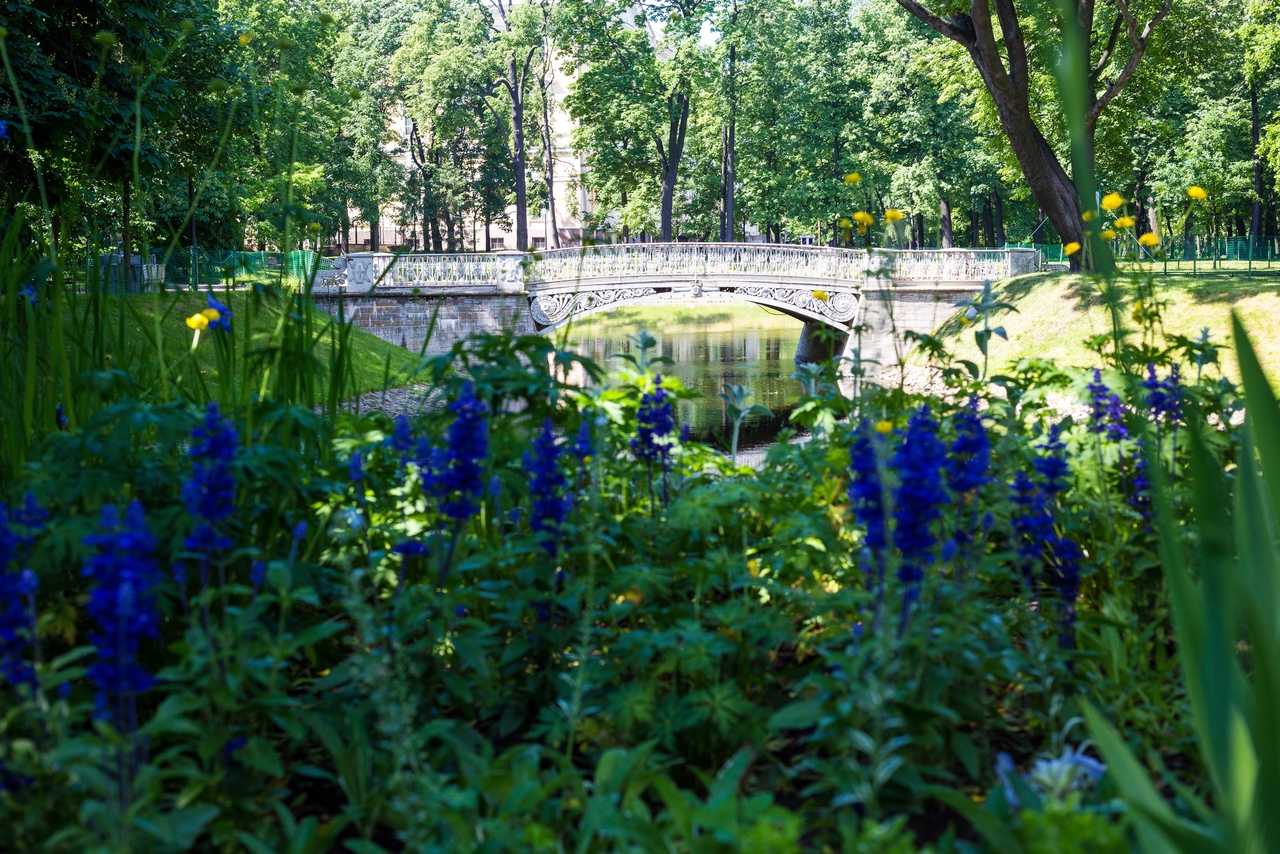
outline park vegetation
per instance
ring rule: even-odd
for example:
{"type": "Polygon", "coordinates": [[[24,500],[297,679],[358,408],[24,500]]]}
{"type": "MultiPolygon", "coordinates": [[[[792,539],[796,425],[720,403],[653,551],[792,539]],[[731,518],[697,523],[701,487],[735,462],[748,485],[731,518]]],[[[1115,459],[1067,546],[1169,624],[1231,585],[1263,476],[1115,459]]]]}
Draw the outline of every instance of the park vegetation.
{"type": "MultiPolygon", "coordinates": [[[[1038,85],[1061,105],[1061,157],[1077,210],[1063,252],[1082,266],[1108,321],[1079,363],[990,358],[1012,305],[995,283],[957,307],[960,337],[914,336],[943,385],[924,393],[860,380],[856,396],[840,391],[853,362],[803,366],[788,428],[756,467],[738,464],[737,430],[752,411],[744,388],[725,388],[728,454],[689,437],[675,404],[688,395],[643,331],[615,374],[543,335],[475,335],[440,355],[396,362],[428,390],[422,412],[393,419],[353,403],[371,371],[340,298],[332,315],[311,304],[313,282],[255,275],[208,292],[130,294],[75,260],[127,215],[160,216],[145,227],[175,243],[202,209],[210,224],[284,248],[318,240],[360,192],[375,207],[395,197],[376,188],[385,112],[400,95],[372,80],[416,38],[458,37],[451,84],[476,103],[451,140],[487,133],[494,185],[530,204],[519,118],[540,114],[536,82],[559,9],[530,2],[489,12],[441,3],[327,11],[271,4],[109,7],[133,16],[126,33],[89,19],[16,3],[0,43],[13,100],[5,176],[13,204],[0,241],[0,850],[63,852],[944,852],[1267,852],[1280,850],[1280,479],[1280,407],[1243,322],[1233,315],[1231,372],[1214,337],[1167,330],[1157,268],[1167,237],[1139,222],[1147,198],[1226,224],[1262,198],[1168,175],[1140,202],[1097,182],[1108,121],[1160,55],[1154,38],[1091,134],[1092,40],[1071,24],[1038,85]],[[349,185],[330,175],[329,150],[349,143],[349,185]],[[341,97],[323,81],[351,73],[341,97]]],[[[921,95],[920,108],[983,107],[965,61],[893,6],[761,2],[727,8],[797,14],[797,34],[824,48],[805,93],[831,99],[778,143],[777,154],[804,158],[804,133],[864,98],[850,82],[886,63],[851,63],[843,51],[875,23],[936,53],[911,74],[952,74],[952,96],[921,95]]],[[[779,164],[788,203],[771,222],[902,223],[894,171],[911,158],[853,144],[863,171],[779,164]]],[[[709,87],[665,94],[665,136],[599,180],[649,176],[624,190],[657,230],[738,209],[723,197],[698,215],[675,162],[696,163],[709,87]]],[[[716,59],[730,36],[706,46],[699,17],[725,8],[645,4],[685,44],[635,65],[636,85],[669,80],[669,64],[716,59]]],[[[583,80],[645,44],[601,2],[564,23],[620,44],[585,60],[583,80]]],[[[968,180],[966,152],[1003,150],[987,142],[921,141],[948,180],[968,180]]],[[[744,77],[720,139],[747,142],[750,111],[788,103],[751,94],[744,77]]],[[[907,108],[851,113],[831,143],[909,115],[907,108]]],[[[624,130],[645,113],[621,94],[600,96],[597,114],[624,130]]],[[[453,174],[458,195],[486,205],[487,184],[465,169],[453,174]]],[[[1239,91],[1210,68],[1195,84],[1239,91]]],[[[1179,140],[1193,108],[1160,127],[1179,140]]],[[[745,40],[728,60],[736,71],[751,64],[745,40]]],[[[1178,73],[1221,58],[1196,50],[1178,73]]],[[[1200,12],[1174,5],[1161,29],[1200,12]]],[[[422,59],[447,55],[448,42],[432,41],[422,59]]],[[[931,132],[982,126],[928,121],[931,132]]],[[[728,172],[750,175],[749,155],[728,172]]]]}

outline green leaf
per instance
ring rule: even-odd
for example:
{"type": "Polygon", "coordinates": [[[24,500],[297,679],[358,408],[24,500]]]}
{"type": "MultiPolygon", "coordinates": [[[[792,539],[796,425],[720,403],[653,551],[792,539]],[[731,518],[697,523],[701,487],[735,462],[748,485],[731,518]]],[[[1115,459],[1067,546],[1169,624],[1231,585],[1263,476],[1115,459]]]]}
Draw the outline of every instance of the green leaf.
{"type": "Polygon", "coordinates": [[[813,699],[794,702],[782,708],[771,717],[768,725],[770,729],[778,730],[789,729],[804,729],[815,725],[824,717],[823,700],[813,699]]]}

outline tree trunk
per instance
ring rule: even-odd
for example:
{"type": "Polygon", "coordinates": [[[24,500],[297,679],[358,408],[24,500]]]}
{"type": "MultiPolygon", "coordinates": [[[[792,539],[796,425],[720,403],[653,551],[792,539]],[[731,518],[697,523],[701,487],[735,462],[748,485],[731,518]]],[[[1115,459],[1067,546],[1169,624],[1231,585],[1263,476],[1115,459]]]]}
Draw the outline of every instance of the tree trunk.
{"type": "Polygon", "coordinates": [[[951,207],[949,201],[944,198],[940,200],[940,246],[944,249],[948,249],[953,248],[953,236],[951,212],[951,207]]]}
{"type": "Polygon", "coordinates": [[[431,216],[430,225],[433,252],[443,252],[444,247],[443,242],[438,214],[431,216]]]}
{"type": "MultiPolygon", "coordinates": [[[[622,241],[624,244],[629,243],[630,236],[629,231],[629,226],[624,220],[622,228],[622,241]]],[[[620,207],[625,210],[628,202],[626,191],[622,190],[620,193],[620,207]]]]}
{"type": "Polygon", "coordinates": [[[725,200],[727,241],[731,242],[735,241],[736,226],[735,221],[736,157],[736,45],[731,45],[729,55],[729,71],[730,93],[729,116],[725,162],[725,200]]]}
{"type": "Polygon", "coordinates": [[[122,292],[127,292],[132,283],[131,218],[131,176],[126,176],[123,183],[122,204],[123,213],[122,236],[122,256],[123,262],[119,274],[122,292]]]}
{"type": "Polygon", "coordinates": [[[691,100],[687,94],[674,94],[668,97],[669,122],[667,143],[665,149],[661,140],[656,140],[662,172],[662,188],[660,221],[661,241],[667,243],[672,242],[674,198],[679,166],[683,153],[691,100]]]}
{"type": "Polygon", "coordinates": [[[925,222],[923,213],[916,213],[913,218],[914,224],[914,249],[921,249],[925,248],[926,239],[925,234],[925,222]]]}
{"type": "Polygon", "coordinates": [[[977,249],[979,246],[979,217],[977,205],[971,195],[970,200],[969,218],[970,223],[971,248],[977,249]]]}
{"type": "Polygon", "coordinates": [[[999,189],[994,189],[991,194],[991,198],[995,222],[995,245],[1000,248],[1006,247],[1007,243],[1003,212],[1003,204],[999,189]]]}
{"type": "Polygon", "coordinates": [[[720,179],[721,185],[719,203],[719,242],[726,242],[727,208],[726,196],[727,192],[727,183],[726,179],[727,169],[727,125],[722,128],[721,141],[720,179]]]}
{"type": "Polygon", "coordinates": [[[1252,206],[1250,237],[1255,238],[1261,233],[1263,182],[1262,164],[1258,149],[1260,140],[1260,125],[1257,86],[1254,82],[1250,87],[1251,109],[1251,138],[1252,146],[1253,186],[1255,197],[1252,206]]]}
{"type": "Polygon", "coordinates": [[[513,56],[508,62],[508,85],[511,98],[513,129],[513,170],[515,174],[516,206],[515,222],[516,232],[516,248],[520,251],[527,251],[528,245],[526,158],[524,127],[524,107],[523,88],[520,84],[517,62],[513,56]]]}
{"type": "Polygon", "coordinates": [[[550,84],[543,86],[543,125],[544,147],[546,151],[546,174],[548,198],[549,228],[546,241],[546,249],[557,249],[561,246],[559,236],[555,200],[555,143],[553,131],[551,124],[550,95],[550,84]]]}
{"type": "Polygon", "coordinates": [[[995,232],[994,228],[991,193],[984,198],[982,210],[982,224],[984,241],[984,245],[989,248],[996,246],[995,232]]]}

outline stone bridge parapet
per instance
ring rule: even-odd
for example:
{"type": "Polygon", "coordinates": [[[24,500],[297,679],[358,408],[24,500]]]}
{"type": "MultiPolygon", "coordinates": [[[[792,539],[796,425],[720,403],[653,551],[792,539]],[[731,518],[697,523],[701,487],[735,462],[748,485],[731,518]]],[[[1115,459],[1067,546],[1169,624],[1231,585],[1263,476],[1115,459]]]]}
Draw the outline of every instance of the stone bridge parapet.
{"type": "Polygon", "coordinates": [[[347,313],[361,326],[392,342],[437,353],[471,332],[492,332],[503,326],[525,332],[553,330],[587,315],[627,305],[725,298],[769,306],[805,322],[833,327],[844,336],[860,330],[864,357],[888,356],[904,331],[932,331],[957,300],[981,288],[982,283],[1034,271],[1036,252],[1030,249],[976,250],[867,250],[750,243],[607,244],[550,251],[438,254],[355,253],[349,256],[345,279],[313,291],[323,307],[345,298],[347,313]],[[436,320],[431,343],[424,340],[429,316],[436,320]]]}

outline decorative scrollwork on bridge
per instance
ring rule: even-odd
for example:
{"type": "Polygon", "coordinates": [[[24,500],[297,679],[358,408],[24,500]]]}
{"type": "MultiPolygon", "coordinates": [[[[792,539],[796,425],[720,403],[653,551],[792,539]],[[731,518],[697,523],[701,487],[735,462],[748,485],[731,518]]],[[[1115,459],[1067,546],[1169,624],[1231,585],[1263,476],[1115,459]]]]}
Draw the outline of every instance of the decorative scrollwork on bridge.
{"type": "Polygon", "coordinates": [[[747,301],[762,303],[782,308],[793,307],[803,313],[816,316],[834,325],[845,327],[856,321],[859,305],[859,296],[853,292],[841,291],[826,293],[808,288],[771,286],[757,287],[737,287],[728,291],[747,301]]]}
{"type": "Polygon", "coordinates": [[[592,291],[571,292],[537,295],[530,299],[530,312],[537,326],[541,328],[556,326],[575,316],[599,310],[606,307],[655,295],[658,291],[651,287],[619,288],[592,291]]]}

